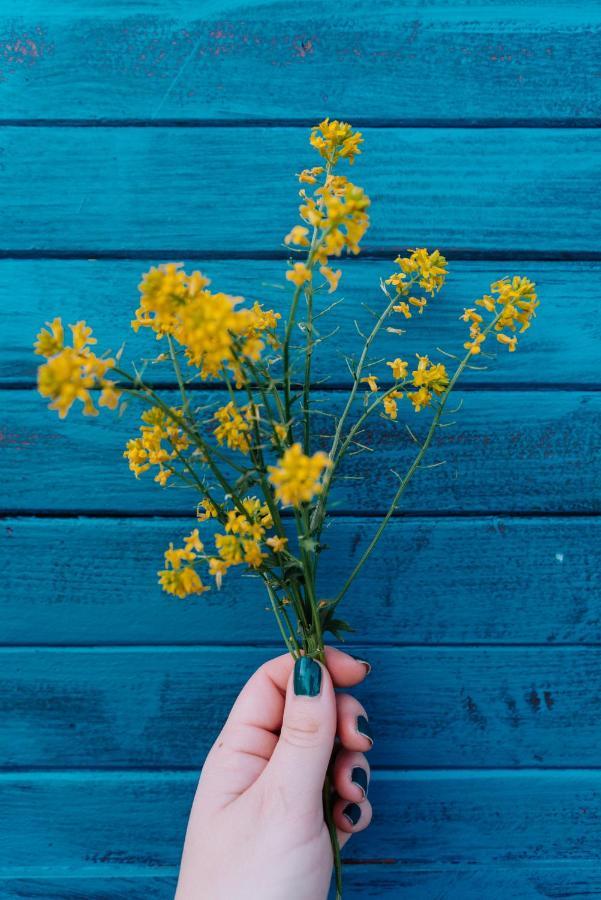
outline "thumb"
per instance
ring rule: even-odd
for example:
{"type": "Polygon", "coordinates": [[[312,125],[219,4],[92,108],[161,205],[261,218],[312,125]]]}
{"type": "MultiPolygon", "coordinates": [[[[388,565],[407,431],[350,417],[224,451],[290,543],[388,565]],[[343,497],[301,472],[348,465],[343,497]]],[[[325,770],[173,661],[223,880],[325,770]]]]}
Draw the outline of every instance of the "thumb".
{"type": "Polygon", "coordinates": [[[284,713],[279,739],[265,772],[269,785],[278,791],[279,795],[300,813],[311,812],[322,808],[322,789],[333,746],[336,729],[336,701],[331,677],[326,667],[308,656],[298,658],[288,681],[284,713]]]}

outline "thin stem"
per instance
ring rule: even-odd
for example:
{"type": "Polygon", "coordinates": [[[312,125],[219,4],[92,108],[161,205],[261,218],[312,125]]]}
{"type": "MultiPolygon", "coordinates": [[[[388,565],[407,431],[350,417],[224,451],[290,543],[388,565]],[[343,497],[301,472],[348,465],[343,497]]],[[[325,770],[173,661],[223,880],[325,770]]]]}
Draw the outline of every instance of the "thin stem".
{"type": "Polygon", "coordinates": [[[342,439],[342,434],[345,423],[354,401],[360,382],[361,376],[370,347],[398,299],[389,297],[389,303],[375,325],[365,342],[356,368],[354,381],[346,403],[336,428],[329,454],[332,462],[324,478],[323,489],[320,495],[312,517],[311,526],[314,531],[320,532],[325,514],[327,500],[331,484],[338,462],[337,451],[342,439]]]}
{"type": "MultiPolygon", "coordinates": [[[[401,480],[388,511],[379,526],[374,536],[346,581],[335,599],[330,606],[330,610],[336,607],[348,590],[350,586],[378,542],[385,528],[396,509],[397,505],[429,447],[445,407],[447,400],[457,381],[472,357],[472,353],[469,351],[460,363],[441,397],[439,404],[425,439],[405,476],[401,480]]],[[[502,315],[502,310],[482,332],[485,337],[492,330],[502,315]]]]}
{"type": "Polygon", "coordinates": [[[171,334],[167,334],[167,338],[170,356],[172,361],[182,399],[182,406],[183,412],[186,417],[189,415],[189,403],[185,388],[180,365],[173,339],[171,334]]]}
{"type": "Polygon", "coordinates": [[[278,608],[278,601],[266,576],[264,579],[267,589],[273,611],[280,631],[286,646],[288,650],[295,659],[300,655],[300,650],[291,631],[289,638],[286,634],[280,615],[278,608]],[[296,643],[296,649],[294,646],[296,643]]]}

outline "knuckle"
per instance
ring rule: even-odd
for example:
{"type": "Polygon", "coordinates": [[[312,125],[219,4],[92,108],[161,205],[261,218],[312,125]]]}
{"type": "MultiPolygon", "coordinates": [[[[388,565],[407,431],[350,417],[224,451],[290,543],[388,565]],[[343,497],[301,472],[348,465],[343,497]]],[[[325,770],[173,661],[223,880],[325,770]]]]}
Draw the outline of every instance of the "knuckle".
{"type": "Polygon", "coordinates": [[[320,743],[320,737],[321,729],[319,720],[309,715],[298,715],[293,719],[284,723],[279,737],[289,744],[296,747],[311,747],[320,743]]]}

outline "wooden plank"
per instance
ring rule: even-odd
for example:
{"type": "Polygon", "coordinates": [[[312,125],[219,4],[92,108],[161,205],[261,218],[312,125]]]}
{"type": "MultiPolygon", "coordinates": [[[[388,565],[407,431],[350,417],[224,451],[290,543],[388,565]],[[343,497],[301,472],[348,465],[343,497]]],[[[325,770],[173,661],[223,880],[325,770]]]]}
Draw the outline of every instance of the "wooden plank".
{"type": "MultiPolygon", "coordinates": [[[[539,284],[540,313],[517,353],[509,357],[504,352],[486,373],[468,373],[471,378],[491,384],[500,382],[600,384],[597,361],[601,339],[601,263],[572,263],[521,261],[497,262],[451,261],[444,293],[430,304],[425,315],[411,319],[404,337],[385,335],[373,355],[401,353],[412,360],[415,353],[437,345],[452,351],[461,350],[466,329],[457,317],[498,278],[508,273],[523,273],[539,284]],[[578,300],[578,315],[567,314],[566,301],[577,285],[587,285],[578,300]]],[[[59,313],[67,323],[85,319],[93,325],[100,347],[117,349],[126,341],[123,362],[157,355],[155,336],[143,330],[134,338],[129,325],[138,300],[137,286],[142,273],[158,260],[70,260],[4,260],[0,260],[0,278],[4,324],[0,338],[0,385],[34,379],[40,359],[32,354],[32,339],[43,323],[59,313]]],[[[344,301],[318,323],[323,335],[338,327],[336,338],[322,342],[313,358],[314,378],[346,383],[350,377],[339,348],[351,354],[361,351],[355,320],[364,333],[370,326],[371,318],[363,303],[378,309],[384,298],[379,289],[379,278],[388,276],[395,268],[391,262],[362,259],[342,263],[341,297],[344,301]]],[[[284,261],[247,261],[235,265],[230,261],[187,261],[187,271],[199,268],[211,278],[214,290],[222,290],[267,304],[286,315],[290,300],[289,283],[284,280],[284,261]]],[[[321,310],[331,303],[332,296],[319,294],[316,307],[321,310]]],[[[157,376],[164,381],[169,370],[161,371],[157,376]]]]}
{"type": "MultiPolygon", "coordinates": [[[[508,773],[498,772],[418,773],[374,773],[369,793],[375,808],[374,825],[344,849],[346,859],[389,859],[404,865],[428,869],[446,864],[454,868],[514,864],[517,871],[552,863],[553,869],[563,864],[573,873],[591,871],[592,885],[598,880],[599,804],[601,777],[596,771],[508,773]]],[[[193,773],[88,773],[3,775],[1,782],[4,820],[12,827],[4,829],[0,853],[0,875],[25,878],[65,873],[101,877],[105,871],[113,875],[117,866],[123,878],[142,869],[156,875],[162,866],[177,866],[196,778],[193,773]]]]}
{"type": "MultiPolygon", "coordinates": [[[[281,652],[280,643],[274,640],[275,647],[79,648],[7,648],[0,650],[0,765],[4,767],[124,767],[197,767],[216,737],[240,688],[263,661],[281,652]]],[[[364,684],[356,692],[368,711],[376,742],[370,759],[374,766],[433,767],[584,767],[598,764],[598,730],[601,702],[596,686],[601,659],[599,648],[557,647],[371,647],[365,653],[374,669],[364,684]]]]}
{"type": "MultiPolygon", "coordinates": [[[[463,396],[464,406],[454,418],[457,424],[440,431],[428,463],[445,460],[447,464],[417,475],[404,496],[403,511],[494,512],[590,512],[600,509],[598,466],[601,429],[601,395],[594,393],[536,391],[503,393],[457,392],[457,399],[463,396]]],[[[177,511],[189,515],[195,507],[197,494],[188,489],[168,488],[161,491],[148,474],[136,481],[122,458],[122,447],[138,427],[137,411],[131,406],[121,420],[106,411],[92,421],[74,413],[63,421],[45,409],[44,401],[33,391],[17,390],[4,393],[0,451],[0,466],[12,475],[2,488],[5,510],[153,512],[177,511]]],[[[418,419],[406,403],[396,424],[374,416],[361,435],[362,442],[378,451],[349,457],[331,494],[336,509],[365,512],[385,509],[396,488],[397,478],[390,469],[404,469],[415,454],[415,446],[402,425],[406,414],[419,435],[425,432],[427,418],[418,419]]],[[[344,394],[317,394],[315,401],[332,414],[343,402],[344,394]]],[[[165,391],[166,402],[179,402],[171,392],[165,391]]],[[[201,400],[208,403],[211,396],[203,392],[201,400]]],[[[329,428],[330,420],[324,417],[324,428],[329,428]]]]}
{"type": "MultiPolygon", "coordinates": [[[[315,162],[315,153],[307,144],[307,128],[110,128],[9,128],[0,133],[3,168],[0,182],[4,195],[1,225],[3,250],[79,250],[93,257],[95,249],[113,250],[174,248],[210,251],[277,250],[290,226],[297,220],[295,172],[315,162]]],[[[372,225],[364,247],[390,250],[413,245],[486,251],[495,250],[598,252],[598,234],[601,229],[601,208],[596,199],[601,172],[601,132],[593,129],[421,129],[375,128],[366,130],[365,152],[352,174],[372,198],[372,225]]]]}
{"type": "Polygon", "coordinates": [[[329,110],[340,116],[410,118],[515,118],[568,117],[576,119],[599,115],[598,65],[599,11],[593,1],[564,7],[546,2],[432,2],[427,7],[387,0],[379,4],[377,17],[362,0],[349,0],[341,10],[312,1],[303,4],[214,2],[205,8],[186,2],[129,2],[125,8],[105,1],[94,4],[93,11],[64,0],[51,5],[35,0],[17,13],[6,8],[1,19],[2,77],[0,96],[4,116],[96,118],[100,117],[153,118],[160,117],[228,119],[250,117],[321,117],[329,110]],[[427,104],[416,102],[426,83],[427,104]]]}
{"type": "MultiPolygon", "coordinates": [[[[601,891],[601,878],[593,865],[561,866],[552,865],[504,866],[452,866],[420,869],[388,862],[361,864],[356,863],[344,865],[344,889],[353,899],[390,897],[411,900],[482,900],[482,896],[499,897],[518,897],[522,900],[538,900],[542,897],[594,897],[601,891]]],[[[83,877],[63,876],[32,878],[0,878],[0,889],[6,900],[98,900],[172,900],[177,880],[175,873],[124,877],[83,877]]]]}
{"type": "MultiPolygon", "coordinates": [[[[388,642],[421,643],[601,643],[597,549],[601,541],[601,518],[528,518],[394,519],[340,609],[357,631],[348,635],[348,643],[363,646],[388,642]],[[365,597],[369,596],[369,622],[364,619],[365,597]]],[[[4,589],[0,598],[0,641],[4,644],[148,644],[183,643],[212,644],[227,641],[238,644],[275,643],[280,639],[270,613],[266,615],[264,587],[258,580],[229,573],[221,591],[183,601],[168,597],[158,587],[155,574],[169,541],[177,541],[189,527],[187,520],[85,519],[8,519],[1,523],[0,560],[4,589]],[[31,584],[32,559],[36,568],[35,590],[31,584]]],[[[335,519],[326,535],[328,547],[321,563],[320,597],[333,596],[358,558],[376,523],[365,519],[335,519]]]]}

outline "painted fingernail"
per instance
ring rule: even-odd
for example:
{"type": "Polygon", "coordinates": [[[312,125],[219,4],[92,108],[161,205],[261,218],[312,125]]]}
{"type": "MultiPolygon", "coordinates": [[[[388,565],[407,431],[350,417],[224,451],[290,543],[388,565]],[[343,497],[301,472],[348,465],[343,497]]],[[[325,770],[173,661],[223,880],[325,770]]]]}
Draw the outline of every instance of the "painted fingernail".
{"type": "Polygon", "coordinates": [[[353,767],[351,775],[351,779],[352,783],[358,786],[362,791],[365,798],[367,796],[368,782],[368,776],[366,770],[361,767],[353,767]]]}
{"type": "Polygon", "coordinates": [[[296,660],[294,668],[294,676],[293,680],[294,692],[297,696],[302,696],[315,697],[320,693],[322,674],[320,665],[314,660],[306,655],[296,660]]]}
{"type": "Polygon", "coordinates": [[[343,815],[350,823],[353,827],[357,824],[361,817],[361,809],[359,805],[351,802],[352,803],[347,804],[343,811],[343,815]]]}
{"type": "Polygon", "coordinates": [[[356,656],[352,654],[348,654],[356,661],[362,664],[366,667],[366,672],[367,676],[371,672],[372,668],[371,664],[366,660],[361,657],[356,656]]]}
{"type": "Polygon", "coordinates": [[[359,715],[357,721],[357,730],[360,734],[368,739],[373,746],[373,739],[371,729],[368,721],[366,717],[362,715],[359,715]]]}

